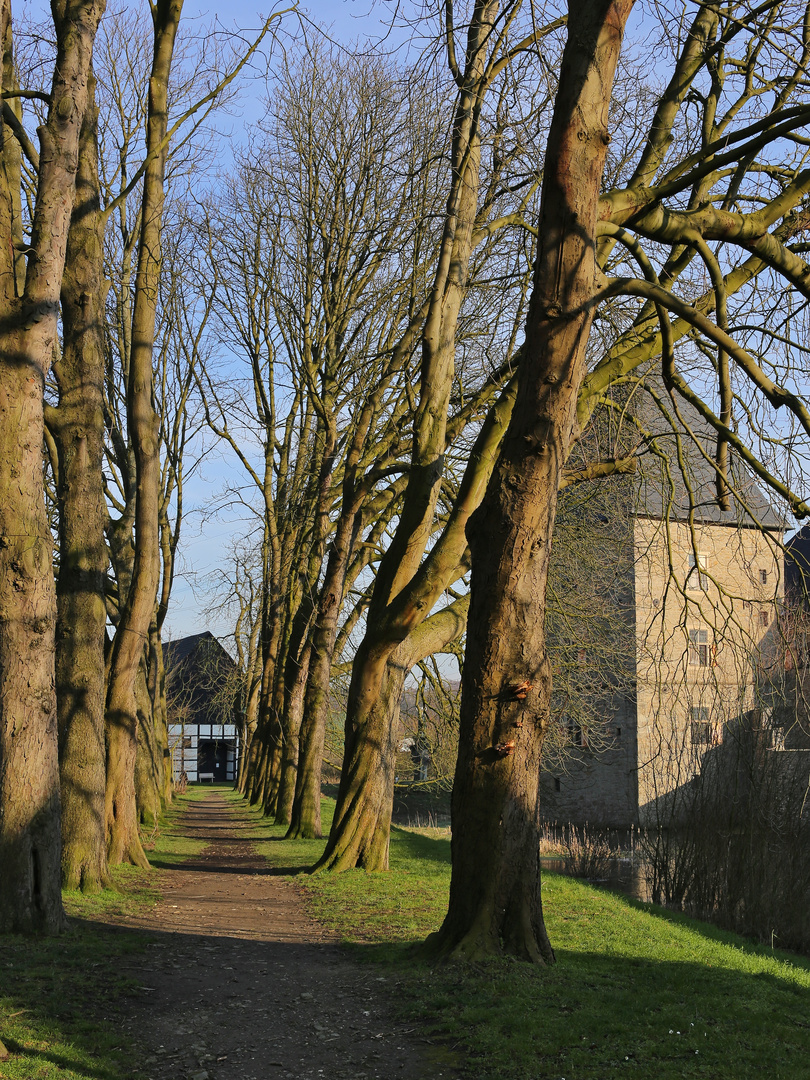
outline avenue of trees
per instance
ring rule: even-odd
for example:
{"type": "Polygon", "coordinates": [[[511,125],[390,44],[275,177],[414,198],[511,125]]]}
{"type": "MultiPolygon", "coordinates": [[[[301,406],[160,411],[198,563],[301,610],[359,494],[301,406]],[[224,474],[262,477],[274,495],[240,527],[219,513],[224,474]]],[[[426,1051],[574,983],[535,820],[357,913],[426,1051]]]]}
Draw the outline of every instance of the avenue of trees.
{"type": "MultiPolygon", "coordinates": [[[[55,4],[50,37],[14,28],[3,0],[2,208],[0,394],[0,929],[60,930],[60,887],[100,889],[116,861],[147,865],[138,833],[172,798],[161,642],[183,523],[183,480],[207,446],[225,447],[237,466],[217,512],[252,520],[220,582],[234,615],[243,751],[239,789],[294,837],[320,837],[321,770],[337,675],[347,678],[342,768],[334,820],[318,872],[387,868],[400,704],[407,675],[443,650],[463,654],[458,756],[453,787],[452,886],[447,920],[425,946],[435,955],[473,958],[503,952],[534,962],[553,961],[540,897],[538,781],[544,754],[557,737],[561,695],[592,723],[578,649],[598,657],[619,598],[618,537],[597,522],[619,514],[621,479],[660,453],[633,400],[679,422],[684,401],[717,436],[710,458],[720,506],[738,499],[731,462],[741,462],[798,519],[810,513],[801,488],[810,414],[802,394],[810,278],[808,262],[810,8],[792,0],[633,11],[632,0],[572,0],[558,7],[521,0],[445,0],[408,8],[414,39],[405,59],[371,48],[340,49],[280,9],[253,41],[183,38],[180,0],[153,4],[150,24],[90,3],[55,4]],[[215,172],[214,109],[226,109],[235,79],[281,33],[289,35],[268,66],[264,115],[215,172]]],[[[617,674],[620,655],[597,661],[617,674]]]]}

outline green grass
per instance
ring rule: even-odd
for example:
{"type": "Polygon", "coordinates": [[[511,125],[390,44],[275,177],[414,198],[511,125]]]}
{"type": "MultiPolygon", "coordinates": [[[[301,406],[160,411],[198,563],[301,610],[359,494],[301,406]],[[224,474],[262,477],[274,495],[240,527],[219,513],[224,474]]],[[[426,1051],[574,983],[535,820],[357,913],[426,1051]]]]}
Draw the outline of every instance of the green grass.
{"type": "MultiPolygon", "coordinates": [[[[414,959],[412,945],[440,926],[446,909],[449,880],[449,841],[443,830],[392,830],[388,874],[301,875],[297,880],[307,888],[311,914],[353,945],[356,954],[379,964],[385,980],[396,985],[395,999],[406,1016],[424,1022],[439,1039],[445,1064],[468,1062],[469,1075],[504,1080],[606,1080],[635,1077],[641,1080],[744,1080],[765,1075],[771,1080],[810,1080],[810,960],[758,946],[702,923],[550,873],[544,876],[545,915],[558,964],[544,970],[503,959],[480,965],[445,965],[433,970],[414,959]]],[[[322,843],[277,843],[281,831],[264,825],[261,852],[278,867],[314,863],[322,843]]]]}
{"type": "MultiPolygon", "coordinates": [[[[297,874],[312,914],[350,944],[357,957],[376,965],[375,976],[402,1014],[432,1030],[438,1045],[430,1052],[437,1068],[466,1065],[467,1075],[495,1080],[676,1080],[745,1080],[765,1074],[770,1080],[810,1080],[810,961],[757,946],[704,924],[551,874],[544,875],[546,918],[559,963],[544,970],[505,960],[474,966],[446,965],[434,970],[416,960],[412,946],[440,925],[446,908],[449,879],[449,842],[445,830],[392,830],[389,873],[304,874],[322,851],[323,841],[283,841],[283,831],[232,793],[221,789],[240,817],[255,829],[256,847],[280,872],[297,874]]],[[[65,899],[69,910],[82,918],[72,920],[70,932],[58,940],[5,937],[0,944],[0,1036],[14,1055],[0,1066],[0,1080],[137,1080],[132,1051],[120,1035],[118,1003],[127,986],[118,973],[125,953],[146,947],[146,935],[105,930],[92,920],[111,911],[133,911],[155,902],[161,875],[124,868],[116,872],[117,892],[65,899]]],[[[203,846],[177,828],[176,813],[156,836],[152,858],[169,866],[203,846]]],[[[328,828],[334,804],[324,801],[324,826],[328,828]]],[[[200,798],[199,788],[185,798],[200,798]]]]}
{"type": "MultiPolygon", "coordinates": [[[[0,1062],[0,1080],[135,1080],[140,1074],[133,1066],[133,1050],[120,1031],[121,998],[130,985],[118,974],[119,962],[127,955],[144,950],[150,938],[133,930],[118,931],[101,926],[98,921],[110,916],[136,914],[155,904],[160,897],[160,873],[126,866],[113,868],[113,888],[91,896],[71,892],[62,894],[69,921],[69,931],[57,939],[5,936],[0,940],[0,1038],[12,1055],[8,1061],[0,1062]]],[[[184,836],[177,823],[187,801],[202,797],[194,788],[176,802],[152,838],[148,854],[155,867],[172,866],[205,847],[200,841],[184,836]]]]}
{"type": "Polygon", "coordinates": [[[117,933],[95,926],[73,924],[68,933],[56,939],[3,938],[0,959],[0,1037],[12,1056],[0,1065],[0,1077],[7,1080],[128,1080],[137,1074],[133,1072],[131,1050],[121,1036],[117,1021],[120,994],[127,986],[114,972],[116,962],[128,953],[141,950],[147,941],[142,935],[117,933]]]}

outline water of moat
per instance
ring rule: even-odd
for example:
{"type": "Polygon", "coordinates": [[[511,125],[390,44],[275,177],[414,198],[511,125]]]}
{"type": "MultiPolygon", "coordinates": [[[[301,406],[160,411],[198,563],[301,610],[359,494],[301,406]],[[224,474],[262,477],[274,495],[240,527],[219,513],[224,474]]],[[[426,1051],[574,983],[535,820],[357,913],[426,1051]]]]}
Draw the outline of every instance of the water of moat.
{"type": "Polygon", "coordinates": [[[604,866],[600,868],[596,876],[584,876],[576,871],[570,860],[562,856],[541,856],[542,869],[550,872],[579,877],[590,884],[616,891],[640,901],[648,902],[652,899],[644,866],[639,859],[621,858],[613,858],[605,861],[604,866]]]}

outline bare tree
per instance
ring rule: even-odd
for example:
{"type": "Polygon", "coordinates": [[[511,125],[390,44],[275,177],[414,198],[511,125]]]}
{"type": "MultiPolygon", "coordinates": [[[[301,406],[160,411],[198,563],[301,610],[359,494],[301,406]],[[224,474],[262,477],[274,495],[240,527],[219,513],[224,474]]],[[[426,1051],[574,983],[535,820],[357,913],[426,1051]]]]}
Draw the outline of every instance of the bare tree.
{"type": "MultiPolygon", "coordinates": [[[[538,853],[537,780],[549,715],[552,678],[544,633],[547,573],[559,491],[572,449],[596,403],[610,400],[610,387],[630,380],[645,361],[659,359],[669,408],[681,423],[680,401],[687,402],[716,434],[716,452],[710,456],[721,506],[744,496],[729,467],[731,451],[801,517],[810,510],[790,482],[790,439],[810,434],[810,413],[791,385],[791,366],[776,363],[785,348],[753,316],[732,335],[727,302],[736,292],[749,313],[755,292],[745,286],[759,276],[779,275],[783,288],[806,297],[806,265],[792,240],[804,227],[802,210],[810,179],[803,166],[808,110],[796,99],[804,82],[808,46],[804,9],[771,5],[755,11],[703,6],[680,38],[670,81],[658,94],[647,134],[611,191],[600,191],[611,128],[609,110],[612,84],[630,4],[585,2],[569,6],[569,28],[546,153],[535,273],[518,398],[488,494],[469,529],[473,561],[470,626],[464,671],[460,751],[454,788],[453,875],[449,913],[432,946],[440,952],[470,958],[505,951],[532,961],[554,960],[542,918],[538,853]],[[587,348],[594,314],[632,313],[608,349],[589,357],[587,348]],[[756,358],[738,339],[768,336],[774,353],[756,358]],[[642,276],[615,274],[627,256],[636,263],[642,276]],[[641,299],[635,307],[615,303],[621,296],[641,299]],[[690,282],[689,267],[702,271],[690,282]]],[[[622,461],[593,462],[594,475],[619,471],[622,461]]]]}
{"type": "MultiPolygon", "coordinates": [[[[312,45],[297,62],[288,65],[274,84],[264,139],[253,147],[232,187],[233,213],[212,232],[223,331],[251,361],[252,402],[230,398],[207,377],[205,393],[212,427],[235,448],[262,496],[265,562],[262,707],[248,765],[247,794],[281,821],[289,821],[295,786],[298,735],[311,648],[309,626],[324,591],[339,609],[347,563],[364,527],[363,515],[381,497],[376,488],[402,469],[399,419],[409,407],[408,378],[424,300],[424,250],[432,248],[430,117],[410,116],[407,80],[378,61],[328,54],[312,45]],[[238,422],[248,428],[254,401],[260,423],[264,462],[255,469],[238,422]],[[319,578],[327,546],[336,528],[327,580],[321,591],[319,578]],[[341,492],[345,496],[337,527],[333,519],[341,492]]],[[[331,659],[318,636],[313,677],[322,687],[331,659]]]]}
{"type": "Polygon", "coordinates": [[[61,929],[60,814],[54,674],[54,631],[56,611],[49,532],[44,511],[42,465],[44,384],[57,346],[58,305],[75,184],[94,37],[105,4],[81,2],[53,5],[56,52],[46,123],[39,129],[40,155],[30,234],[23,243],[20,197],[20,144],[32,154],[20,122],[19,93],[14,74],[10,4],[0,3],[0,33],[3,50],[3,121],[0,133],[4,169],[0,189],[1,232],[12,242],[3,245],[0,347],[0,382],[2,397],[3,466],[0,472],[0,532],[4,538],[0,552],[0,669],[2,673],[0,743],[0,929],[55,932],[61,929]]]}
{"type": "Polygon", "coordinates": [[[396,711],[389,697],[399,680],[400,651],[407,652],[407,639],[435,608],[445,590],[467,570],[465,524],[481,498],[514,401],[515,381],[510,379],[522,296],[520,264],[526,250],[519,231],[517,271],[500,279],[517,285],[511,317],[500,317],[490,343],[503,354],[476,387],[473,412],[481,428],[468,452],[464,475],[438,541],[434,536],[450,446],[465,426],[464,409],[451,416],[450,405],[458,371],[456,342],[464,306],[475,294],[471,287],[477,249],[491,255],[493,245],[512,228],[520,229],[538,179],[530,174],[510,185],[503,170],[518,169],[531,144],[523,128],[538,130],[546,93],[544,80],[535,81],[528,107],[513,120],[509,108],[511,80],[510,62],[538,45],[554,28],[529,26],[525,36],[510,35],[520,4],[509,4],[500,15],[498,3],[482,2],[474,5],[463,63],[458,63],[452,36],[453,11],[446,7],[451,40],[446,59],[458,91],[453,115],[448,194],[430,298],[422,331],[419,393],[413,407],[408,480],[394,536],[381,560],[365,617],[366,631],[355,657],[347,706],[346,754],[333,826],[320,867],[337,870],[357,866],[373,870],[386,868],[394,772],[392,721],[396,711]],[[504,93],[493,93],[494,109],[485,111],[492,86],[500,86],[504,93]],[[489,167],[482,170],[482,142],[490,151],[489,167]],[[499,399],[496,391],[508,382],[499,399]]]}

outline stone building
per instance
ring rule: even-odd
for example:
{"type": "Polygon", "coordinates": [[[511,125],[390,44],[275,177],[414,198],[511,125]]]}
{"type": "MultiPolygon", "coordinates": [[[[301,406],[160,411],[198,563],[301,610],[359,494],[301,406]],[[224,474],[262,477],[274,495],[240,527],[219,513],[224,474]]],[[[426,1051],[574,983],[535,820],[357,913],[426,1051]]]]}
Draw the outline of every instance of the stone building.
{"type": "MultiPolygon", "coordinates": [[[[732,462],[732,508],[722,511],[716,500],[712,439],[695,415],[680,405],[680,420],[699,436],[697,446],[679,421],[652,415],[647,402],[641,415],[651,453],[643,458],[639,474],[627,483],[624,507],[631,527],[624,529],[626,593],[618,634],[625,633],[630,670],[620,689],[604,682],[600,726],[592,735],[574,728],[565,752],[552,758],[542,776],[543,812],[548,820],[621,828],[638,825],[671,823],[695,782],[704,759],[737,725],[759,723],[763,703],[758,689],[764,669],[775,660],[775,623],[784,588],[779,544],[785,527],[740,464],[732,462]]],[[[558,727],[565,728],[565,717],[557,717],[558,727]]]]}

